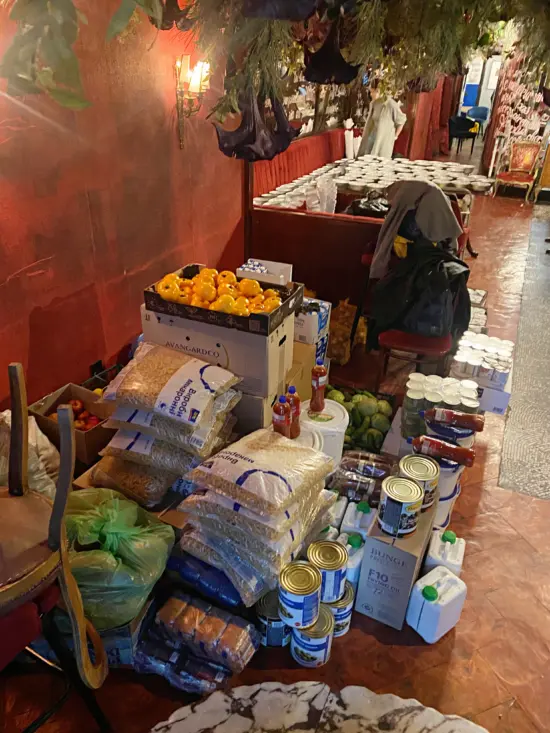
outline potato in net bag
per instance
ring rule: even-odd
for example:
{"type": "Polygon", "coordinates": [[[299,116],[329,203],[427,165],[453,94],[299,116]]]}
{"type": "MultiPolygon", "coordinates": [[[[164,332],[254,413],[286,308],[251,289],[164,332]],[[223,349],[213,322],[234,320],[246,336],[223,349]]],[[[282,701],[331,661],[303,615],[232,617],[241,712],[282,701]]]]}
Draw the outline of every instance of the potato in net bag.
{"type": "Polygon", "coordinates": [[[104,456],[91,470],[90,479],[92,486],[99,488],[107,488],[117,490],[146,508],[154,507],[160,502],[179,477],[175,474],[150,466],[142,465],[111,456],[104,456]]]}
{"type": "Polygon", "coordinates": [[[187,524],[184,529],[180,542],[180,548],[194,557],[205,562],[223,572],[234,586],[246,607],[252,607],[269,589],[273,589],[277,585],[278,579],[276,574],[272,574],[267,580],[255,569],[248,563],[231,553],[213,538],[204,533],[201,528],[187,524]]]}
{"type": "Polygon", "coordinates": [[[182,476],[199,464],[200,460],[189,453],[168,443],[137,432],[118,430],[106,447],[100,452],[100,456],[111,456],[123,459],[134,463],[167,471],[178,476],[182,476]]]}
{"type": "Polygon", "coordinates": [[[216,365],[209,364],[169,348],[145,342],[140,344],[133,358],[107,387],[103,396],[104,400],[115,401],[120,405],[151,411],[195,427],[199,426],[213,414],[214,399],[238,383],[240,379],[228,371],[216,365]]]}
{"type": "Polygon", "coordinates": [[[206,458],[212,454],[218,437],[227,439],[235,423],[235,418],[229,414],[241,398],[241,393],[234,390],[229,390],[214,400],[212,415],[201,423],[199,427],[193,428],[169,417],[164,417],[153,412],[119,405],[105,426],[109,428],[139,431],[143,434],[158,438],[185,451],[202,458],[206,458]]]}
{"type": "Polygon", "coordinates": [[[292,504],[313,485],[323,480],[333,470],[333,462],[331,458],[313,449],[302,445],[270,430],[261,429],[242,438],[203,463],[187,476],[202,488],[211,489],[233,499],[247,508],[264,515],[279,514],[292,504]]]}

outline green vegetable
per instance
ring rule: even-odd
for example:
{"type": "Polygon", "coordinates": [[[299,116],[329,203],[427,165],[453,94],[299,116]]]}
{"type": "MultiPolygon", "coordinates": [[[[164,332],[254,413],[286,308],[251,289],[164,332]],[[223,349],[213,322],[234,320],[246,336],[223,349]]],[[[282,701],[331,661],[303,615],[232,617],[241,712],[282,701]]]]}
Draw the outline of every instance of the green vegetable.
{"type": "Polygon", "coordinates": [[[351,425],[350,424],[346,430],[345,434],[349,436],[351,436],[352,435],[354,431],[354,427],[351,425]]]}
{"type": "Polygon", "coordinates": [[[343,405],[349,413],[351,413],[354,406],[352,402],[351,401],[347,401],[343,403],[343,405]]]}
{"type": "Polygon", "coordinates": [[[352,411],[351,414],[351,419],[353,426],[353,427],[357,428],[361,426],[363,418],[357,407],[355,406],[352,411]]]}
{"type": "Polygon", "coordinates": [[[370,428],[366,433],[365,436],[369,449],[376,452],[379,452],[382,446],[384,440],[384,436],[382,432],[374,428],[370,428]]]}
{"type": "Polygon", "coordinates": [[[380,413],[377,413],[371,417],[371,423],[372,427],[378,430],[384,434],[388,432],[391,426],[389,419],[385,415],[380,413]]]}
{"type": "Polygon", "coordinates": [[[328,399],[338,402],[342,405],[345,401],[345,397],[343,393],[341,391],[337,390],[332,390],[328,396],[328,399]]]}
{"type": "Polygon", "coordinates": [[[365,416],[363,419],[361,426],[361,431],[363,432],[367,430],[367,429],[371,427],[371,419],[369,416],[365,416]]]}
{"type": "Polygon", "coordinates": [[[363,417],[370,416],[374,415],[377,411],[377,399],[364,396],[363,398],[357,405],[359,411],[363,417]]]}
{"type": "Polygon", "coordinates": [[[327,384],[325,394],[327,394],[329,392],[334,390],[335,389],[333,385],[327,384]]]}
{"type": "Polygon", "coordinates": [[[351,436],[346,434],[344,438],[344,444],[350,446],[352,445],[352,440],[351,436]]]}
{"type": "Polygon", "coordinates": [[[359,393],[357,393],[352,397],[351,401],[354,403],[358,403],[362,401],[363,397],[363,395],[359,393]]]}
{"type": "Polygon", "coordinates": [[[389,419],[391,416],[393,411],[391,406],[389,402],[385,400],[377,400],[377,411],[383,415],[387,416],[389,419]]]}

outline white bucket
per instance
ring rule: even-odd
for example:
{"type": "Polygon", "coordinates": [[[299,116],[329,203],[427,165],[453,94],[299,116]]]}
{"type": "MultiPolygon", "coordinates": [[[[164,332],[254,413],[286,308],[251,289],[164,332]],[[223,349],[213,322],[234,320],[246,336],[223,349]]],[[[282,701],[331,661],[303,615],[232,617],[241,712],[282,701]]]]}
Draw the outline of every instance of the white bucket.
{"type": "Polygon", "coordinates": [[[438,461],[440,468],[440,472],[438,486],[440,501],[449,499],[454,492],[457,484],[464,469],[464,467],[454,462],[442,459],[438,461]]]}
{"type": "MultiPolygon", "coordinates": [[[[297,443],[321,452],[323,452],[323,436],[319,430],[305,426],[301,421],[300,428],[300,433],[299,437],[295,439],[297,443]]],[[[271,431],[273,429],[271,425],[270,427],[271,431]]]]}
{"type": "Polygon", "coordinates": [[[427,434],[438,438],[447,442],[453,443],[467,448],[471,448],[475,440],[475,431],[453,426],[439,424],[435,422],[426,421],[427,434]]]}
{"type": "Polygon", "coordinates": [[[461,491],[460,483],[457,483],[455,490],[451,496],[446,499],[439,500],[437,507],[433,525],[434,529],[445,529],[449,525],[454,507],[456,501],[460,495],[461,491]]]}
{"type": "Polygon", "coordinates": [[[310,400],[302,402],[301,419],[302,430],[305,428],[312,431],[321,433],[323,441],[323,452],[332,457],[335,461],[339,462],[342,457],[344,443],[345,433],[349,423],[349,414],[344,406],[333,400],[325,399],[325,408],[322,413],[309,413],[310,400]]]}

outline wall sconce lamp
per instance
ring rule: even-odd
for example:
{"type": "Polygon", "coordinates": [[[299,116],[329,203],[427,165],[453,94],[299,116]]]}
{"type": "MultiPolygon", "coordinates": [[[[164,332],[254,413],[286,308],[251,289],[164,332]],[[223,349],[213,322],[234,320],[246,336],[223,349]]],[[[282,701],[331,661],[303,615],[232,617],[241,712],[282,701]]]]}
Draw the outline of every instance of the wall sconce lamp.
{"type": "Polygon", "coordinates": [[[210,70],[209,62],[198,61],[195,66],[191,68],[189,55],[183,55],[175,63],[176,92],[178,125],[178,133],[180,145],[180,149],[184,149],[184,121],[199,112],[201,108],[204,94],[209,88],[210,70]]]}

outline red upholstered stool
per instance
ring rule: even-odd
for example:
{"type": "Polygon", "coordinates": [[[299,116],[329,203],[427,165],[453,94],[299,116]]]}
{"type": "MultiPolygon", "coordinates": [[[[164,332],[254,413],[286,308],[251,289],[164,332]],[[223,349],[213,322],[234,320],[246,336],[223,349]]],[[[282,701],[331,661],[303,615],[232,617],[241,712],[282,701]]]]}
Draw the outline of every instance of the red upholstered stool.
{"type": "Polygon", "coordinates": [[[381,352],[380,367],[377,382],[377,390],[386,373],[390,356],[400,360],[413,362],[417,365],[435,363],[437,367],[437,372],[441,373],[444,368],[444,361],[452,346],[452,339],[450,335],[443,337],[425,337],[397,330],[389,330],[380,334],[378,340],[381,352]],[[395,352],[405,352],[407,356],[400,353],[396,354],[395,352]]]}

